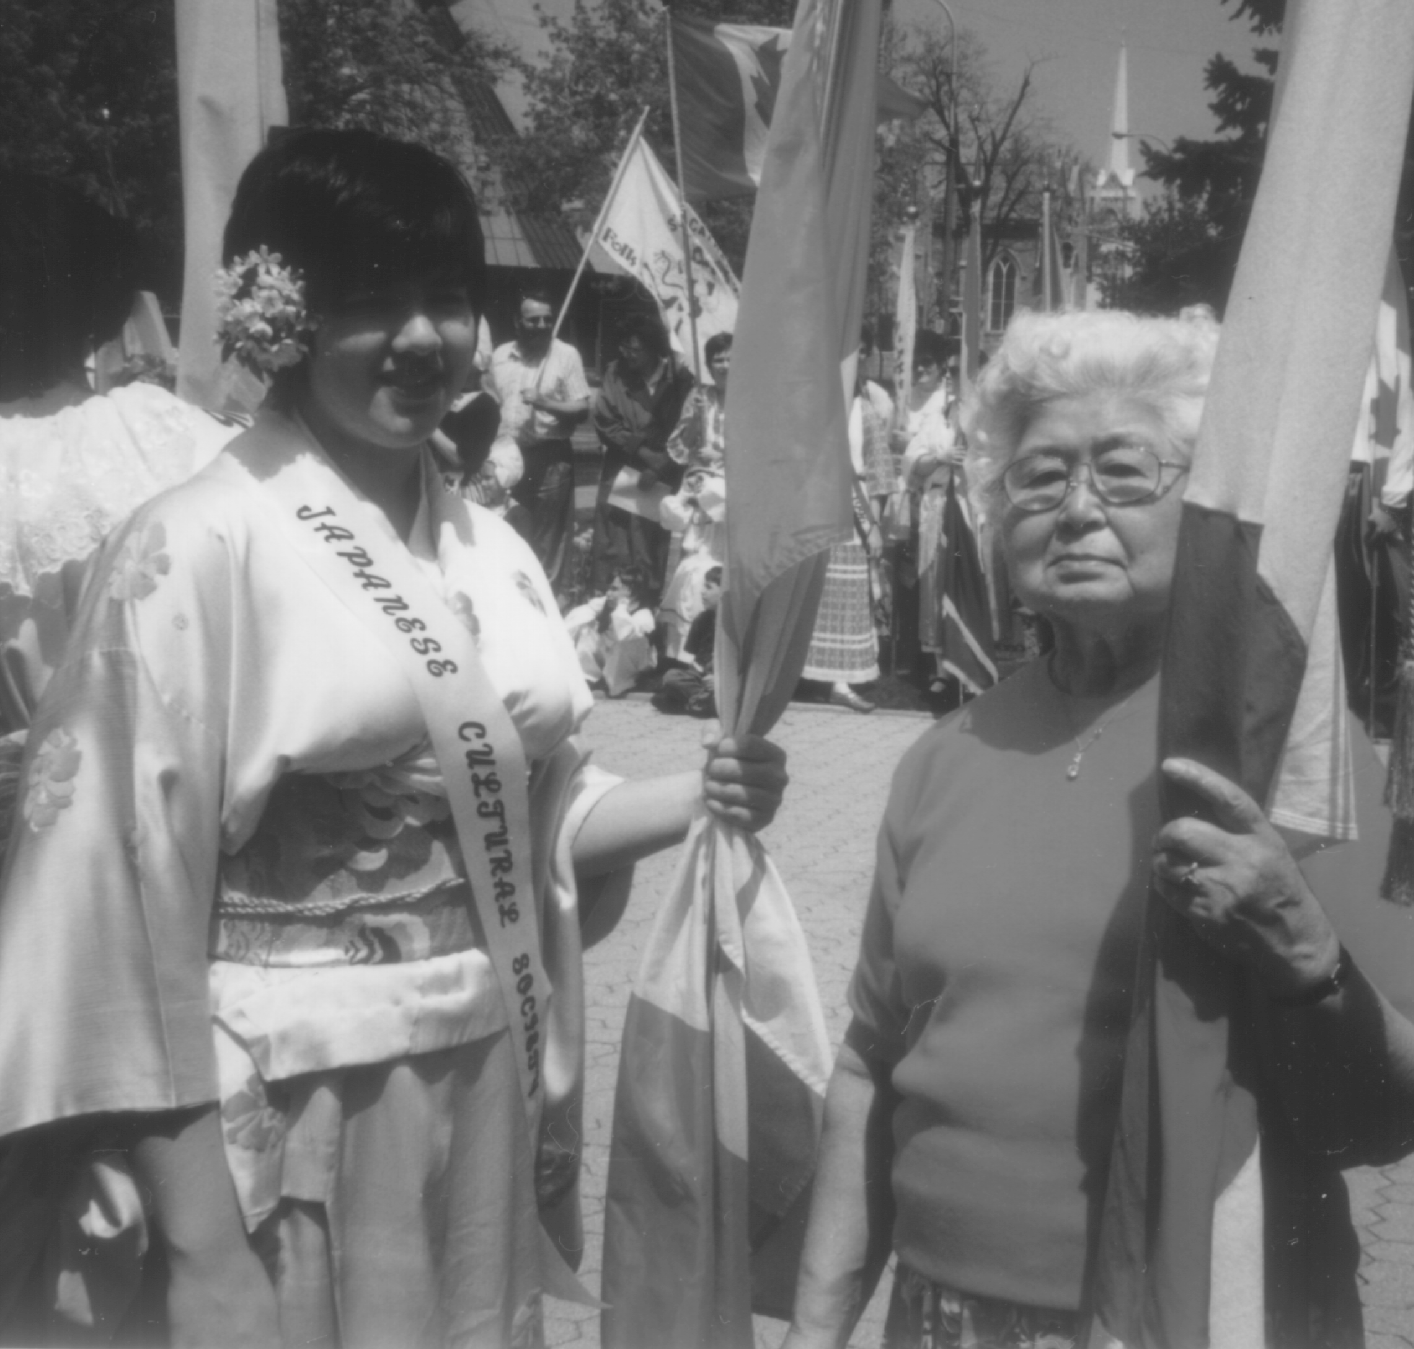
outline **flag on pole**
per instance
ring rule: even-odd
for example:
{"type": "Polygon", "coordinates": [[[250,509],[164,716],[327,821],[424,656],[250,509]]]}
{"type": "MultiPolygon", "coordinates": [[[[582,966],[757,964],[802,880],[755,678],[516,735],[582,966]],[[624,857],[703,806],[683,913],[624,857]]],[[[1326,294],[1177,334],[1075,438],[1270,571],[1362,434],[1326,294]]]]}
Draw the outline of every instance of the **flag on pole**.
{"type": "Polygon", "coordinates": [[[916,258],[916,226],[910,223],[905,228],[901,245],[896,298],[894,339],[895,407],[906,412],[911,386],[912,365],[917,326],[916,258]]]}
{"type": "MultiPolygon", "coordinates": [[[[691,346],[688,281],[684,262],[679,197],[676,187],[641,134],[636,134],[627,147],[612,196],[602,212],[594,240],[618,266],[645,286],[657,302],[677,347],[686,354],[691,346]]],[[[740,286],[727,260],[696,213],[689,205],[684,212],[692,248],[692,298],[695,302],[699,363],[693,368],[706,370],[705,343],[715,334],[734,331],[740,286]]]]}
{"type": "Polygon", "coordinates": [[[962,317],[961,328],[960,395],[964,402],[970,396],[980,371],[983,323],[982,302],[982,271],[983,267],[979,205],[975,201],[970,204],[968,232],[965,243],[962,283],[962,317]]]}
{"type": "MultiPolygon", "coordinates": [[[[1330,555],[1388,252],[1414,77],[1414,9],[1403,0],[1297,0],[1287,8],[1279,87],[1262,178],[1247,231],[1185,496],[1162,677],[1160,754],[1195,757],[1242,785],[1277,823],[1318,838],[1349,838],[1352,828],[1330,555]],[[1359,196],[1361,212],[1332,215],[1328,202],[1359,196]]],[[[1256,997],[1161,899],[1147,908],[1147,975],[1141,976],[1127,1051],[1121,1109],[1099,1241],[1094,1307],[1103,1329],[1133,1349],[1181,1349],[1265,1343],[1263,1215],[1256,1104],[1241,1065],[1255,1048],[1249,1016],[1256,997]]],[[[1264,1256],[1278,1262],[1306,1259],[1305,1250],[1273,1229],[1264,1256]]],[[[1271,1329],[1273,1344],[1307,1342],[1305,1322],[1271,1329]]],[[[1265,1274],[1291,1288],[1294,1276],[1283,1263],[1265,1274]]]]}
{"type": "MultiPolygon", "coordinates": [[[[1387,533],[1380,518],[1386,514],[1398,522],[1406,520],[1414,469],[1414,394],[1409,385],[1410,350],[1407,302],[1397,256],[1391,248],[1376,329],[1375,348],[1369,362],[1335,547],[1337,603],[1346,677],[1352,704],[1375,737],[1390,738],[1399,704],[1401,637],[1408,615],[1408,545],[1402,533],[1387,533]]],[[[1394,755],[1391,767],[1392,781],[1399,784],[1407,776],[1402,755],[1394,755]]]]}
{"type": "Polygon", "coordinates": [[[287,122],[278,27],[277,0],[177,0],[176,19],[179,118],[185,238],[185,254],[177,392],[189,401],[218,411],[231,402],[243,403],[264,393],[257,382],[234,365],[224,368],[216,341],[214,274],[221,263],[221,239],[238,180],[245,167],[263,145],[269,129],[287,122]]]}
{"type": "Polygon", "coordinates": [[[1411,385],[1411,342],[1407,292],[1397,256],[1391,248],[1376,328],[1375,348],[1368,369],[1365,405],[1367,412],[1359,427],[1354,456],[1372,463],[1374,490],[1386,506],[1395,510],[1404,509],[1414,488],[1414,389],[1411,385]]]}
{"type": "MultiPolygon", "coordinates": [[[[608,1349],[750,1349],[752,1308],[788,1316],[831,1055],[807,950],[793,908],[758,841],[703,817],[691,829],[670,895],[659,909],[627,1013],[616,1105],[605,1220],[603,1341],[608,1349]]],[[[752,226],[728,392],[727,478],[731,484],[725,592],[718,624],[718,698],[727,734],[767,731],[788,703],[808,648],[830,543],[851,537],[853,519],[847,421],[863,305],[874,147],[874,94],[881,0],[800,0],[770,134],[752,226]]]]}
{"type": "Polygon", "coordinates": [[[1054,216],[1052,193],[1048,190],[1043,193],[1042,248],[1042,263],[1041,272],[1042,284],[1041,307],[1044,313],[1063,312],[1068,306],[1068,272],[1064,265],[1062,250],[1054,216]]]}
{"type": "MultiPolygon", "coordinates": [[[[697,199],[750,194],[759,184],[771,119],[778,95],[784,58],[791,38],[791,30],[753,25],[716,24],[673,10],[672,19],[687,196],[697,199]]],[[[917,119],[927,105],[883,76],[875,84],[879,119],[917,119]]]]}

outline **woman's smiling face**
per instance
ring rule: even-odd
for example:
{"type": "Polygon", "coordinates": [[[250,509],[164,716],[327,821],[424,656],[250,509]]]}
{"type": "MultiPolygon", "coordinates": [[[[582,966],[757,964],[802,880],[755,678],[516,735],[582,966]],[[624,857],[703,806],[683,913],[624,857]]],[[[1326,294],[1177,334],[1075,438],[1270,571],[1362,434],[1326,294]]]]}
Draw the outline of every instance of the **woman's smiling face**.
{"type": "Polygon", "coordinates": [[[1121,393],[1107,391],[1056,399],[1046,404],[1026,428],[1012,461],[1046,450],[1069,460],[1073,481],[1063,501],[1053,509],[1028,514],[1008,503],[1001,520],[1002,540],[1013,584],[1022,601],[1048,618],[1082,629],[1120,630],[1161,616],[1168,610],[1183,494],[1173,489],[1174,473],[1166,475],[1167,489],[1151,500],[1117,506],[1101,501],[1082,466],[1110,443],[1145,444],[1166,460],[1187,460],[1187,455],[1174,449],[1161,416],[1147,402],[1121,393]]]}
{"type": "Polygon", "coordinates": [[[320,316],[303,404],[307,413],[346,440],[370,448],[401,450],[419,446],[434,431],[468,377],[476,350],[477,318],[464,282],[458,277],[435,273],[395,280],[352,292],[320,316]]]}

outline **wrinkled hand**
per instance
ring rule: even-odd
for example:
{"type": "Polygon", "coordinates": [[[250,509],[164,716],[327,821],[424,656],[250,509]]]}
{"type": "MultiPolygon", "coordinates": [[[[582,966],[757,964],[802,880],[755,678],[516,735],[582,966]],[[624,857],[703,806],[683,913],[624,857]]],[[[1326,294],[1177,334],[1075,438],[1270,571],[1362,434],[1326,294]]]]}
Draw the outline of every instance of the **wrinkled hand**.
{"type": "Polygon", "coordinates": [[[704,739],[709,757],[703,773],[703,797],[708,810],[722,820],[754,833],[768,825],[779,809],[789,778],[785,768],[786,754],[780,747],[765,738],[754,735],[723,739],[715,732],[704,739]]]}
{"type": "Polygon", "coordinates": [[[1163,898],[1192,924],[1196,932],[1223,955],[1253,970],[1275,997],[1298,995],[1333,974],[1339,960],[1339,939],[1285,844],[1256,803],[1240,787],[1195,761],[1178,758],[1165,760],[1160,769],[1171,782],[1194,793],[1208,805],[1216,824],[1186,816],[1167,823],[1154,839],[1153,873],[1163,898]]]}

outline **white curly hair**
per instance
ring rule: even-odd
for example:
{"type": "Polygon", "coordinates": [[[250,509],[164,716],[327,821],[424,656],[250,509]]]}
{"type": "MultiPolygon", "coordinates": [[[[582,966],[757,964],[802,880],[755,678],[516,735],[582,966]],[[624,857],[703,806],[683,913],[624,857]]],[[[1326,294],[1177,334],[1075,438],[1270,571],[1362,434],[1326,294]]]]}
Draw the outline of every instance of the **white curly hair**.
{"type": "Polygon", "coordinates": [[[1001,346],[984,369],[961,420],[968,444],[966,464],[970,496],[980,519],[995,525],[1007,503],[1001,481],[1028,426],[1044,405],[1056,399],[1104,391],[1123,393],[1151,405],[1167,428],[1172,448],[1189,457],[1195,442],[1217,346],[1219,326],[1210,309],[1200,305],[1172,319],[1115,311],[1018,314],[1007,327],[1001,346]]]}

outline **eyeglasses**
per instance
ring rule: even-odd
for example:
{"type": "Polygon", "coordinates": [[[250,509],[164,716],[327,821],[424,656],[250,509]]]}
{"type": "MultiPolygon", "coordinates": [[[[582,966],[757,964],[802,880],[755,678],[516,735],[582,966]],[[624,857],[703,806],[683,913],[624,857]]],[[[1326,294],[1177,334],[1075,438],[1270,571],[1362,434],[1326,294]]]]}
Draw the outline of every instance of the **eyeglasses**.
{"type": "Polygon", "coordinates": [[[1139,504],[1162,497],[1189,468],[1184,462],[1163,460],[1151,447],[1141,444],[1120,444],[1102,449],[1087,461],[1077,462],[1057,452],[1039,452],[1014,461],[1002,475],[1002,485],[1010,504],[1027,513],[1040,513],[1058,508],[1074,488],[1082,471],[1087,471],[1092,490],[1103,503],[1119,506],[1139,504]],[[1167,470],[1177,470],[1169,477],[1167,470]]]}

